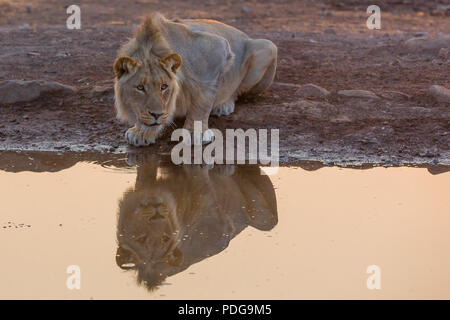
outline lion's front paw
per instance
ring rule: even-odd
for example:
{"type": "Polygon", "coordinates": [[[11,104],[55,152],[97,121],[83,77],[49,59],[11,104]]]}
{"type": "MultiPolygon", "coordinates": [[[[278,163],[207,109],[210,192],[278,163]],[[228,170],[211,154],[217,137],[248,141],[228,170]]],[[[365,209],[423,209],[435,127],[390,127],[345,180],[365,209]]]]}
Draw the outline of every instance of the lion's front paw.
{"type": "Polygon", "coordinates": [[[187,118],[183,127],[185,129],[189,131],[191,136],[190,142],[185,141],[185,143],[187,143],[193,145],[201,145],[211,143],[214,139],[214,131],[210,129],[208,129],[207,124],[206,126],[204,122],[202,125],[202,121],[198,120],[194,121],[188,121],[188,119],[187,118]]]}
{"type": "Polygon", "coordinates": [[[155,143],[156,137],[156,133],[153,132],[153,130],[145,128],[139,127],[134,126],[126,131],[125,136],[126,139],[128,143],[136,147],[147,146],[151,144],[155,143]]]}
{"type": "Polygon", "coordinates": [[[210,128],[199,134],[197,133],[191,132],[191,144],[194,145],[202,145],[211,143],[214,139],[214,133],[210,128]]]}
{"type": "Polygon", "coordinates": [[[218,107],[216,107],[213,109],[211,114],[219,117],[223,115],[225,116],[229,115],[234,112],[235,106],[234,100],[229,100],[229,101],[218,107]]]}

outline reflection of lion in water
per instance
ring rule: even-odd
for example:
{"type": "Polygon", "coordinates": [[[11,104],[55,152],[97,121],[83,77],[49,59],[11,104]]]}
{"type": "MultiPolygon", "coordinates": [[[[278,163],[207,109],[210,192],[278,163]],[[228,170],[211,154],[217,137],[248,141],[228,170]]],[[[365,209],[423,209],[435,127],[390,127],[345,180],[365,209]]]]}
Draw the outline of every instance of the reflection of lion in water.
{"type": "Polygon", "coordinates": [[[185,166],[158,166],[154,161],[138,168],[138,175],[135,188],[125,192],[119,206],[117,264],[123,269],[137,269],[138,282],[145,284],[148,289],[156,288],[165,278],[185,270],[191,265],[224,250],[232,239],[249,225],[264,231],[272,229],[277,224],[277,212],[275,195],[272,184],[267,176],[261,175],[258,166],[215,168],[211,170],[199,167],[185,166]]]}
{"type": "MultiPolygon", "coordinates": [[[[186,117],[184,127],[189,130],[193,130],[194,121],[201,121],[204,130],[208,129],[208,120],[211,113],[217,115],[228,115],[234,111],[234,104],[239,95],[257,95],[271,85],[275,74],[277,58],[277,48],[271,41],[264,39],[251,39],[244,33],[232,27],[216,21],[203,19],[169,21],[159,14],[155,13],[147,17],[136,33],[135,37],[122,47],[114,64],[114,70],[116,75],[115,88],[116,109],[118,118],[134,126],[126,132],[125,137],[130,144],[137,146],[144,146],[154,143],[163,128],[171,124],[174,117],[186,117]]],[[[204,142],[209,142],[212,137],[207,137],[204,142]]]]}

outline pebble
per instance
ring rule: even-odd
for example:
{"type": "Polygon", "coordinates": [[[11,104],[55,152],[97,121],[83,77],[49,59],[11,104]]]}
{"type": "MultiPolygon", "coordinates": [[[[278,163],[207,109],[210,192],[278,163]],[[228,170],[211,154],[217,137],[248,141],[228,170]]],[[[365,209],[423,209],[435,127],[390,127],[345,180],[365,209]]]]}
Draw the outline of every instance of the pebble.
{"type": "Polygon", "coordinates": [[[50,82],[42,80],[22,81],[24,80],[7,80],[0,83],[0,103],[9,104],[20,102],[29,102],[34,100],[45,94],[51,93],[52,94],[57,93],[72,94],[76,92],[76,88],[55,82],[50,82]]]}
{"type": "Polygon", "coordinates": [[[449,48],[442,48],[439,50],[438,57],[439,59],[443,60],[447,60],[449,56],[449,48]]]}
{"type": "Polygon", "coordinates": [[[408,100],[412,98],[413,97],[405,93],[398,91],[385,91],[381,93],[378,95],[385,99],[392,100],[408,100]]]}
{"type": "Polygon", "coordinates": [[[314,84],[306,84],[301,86],[299,90],[296,91],[296,95],[298,95],[304,97],[308,97],[323,98],[329,95],[330,93],[329,91],[324,88],[321,87],[314,84]]]}
{"type": "Polygon", "coordinates": [[[418,31],[414,33],[414,36],[417,37],[424,37],[428,35],[428,32],[422,31],[418,31]]]}
{"type": "Polygon", "coordinates": [[[114,90],[113,86],[111,85],[106,85],[102,86],[94,86],[92,90],[93,94],[99,95],[108,94],[112,94],[114,90]]]}
{"type": "Polygon", "coordinates": [[[338,90],[338,95],[346,97],[357,98],[377,99],[379,99],[379,97],[377,95],[370,91],[364,90],[340,90],[339,92],[338,90]]]}
{"type": "Polygon", "coordinates": [[[441,48],[450,46],[450,36],[445,36],[438,38],[429,38],[425,36],[423,37],[417,37],[411,38],[403,43],[405,47],[412,52],[419,52],[423,53],[428,51],[429,52],[434,52],[434,53],[438,52],[441,48]]]}
{"type": "Polygon", "coordinates": [[[450,16],[450,5],[438,5],[436,8],[431,11],[431,15],[436,16],[450,16]]]}
{"type": "Polygon", "coordinates": [[[271,88],[276,89],[299,89],[302,87],[298,85],[297,84],[287,83],[278,82],[274,82],[271,84],[271,88]]]}
{"type": "Polygon", "coordinates": [[[433,85],[429,88],[429,92],[437,101],[446,103],[450,103],[450,90],[442,86],[438,85],[433,85]]]}

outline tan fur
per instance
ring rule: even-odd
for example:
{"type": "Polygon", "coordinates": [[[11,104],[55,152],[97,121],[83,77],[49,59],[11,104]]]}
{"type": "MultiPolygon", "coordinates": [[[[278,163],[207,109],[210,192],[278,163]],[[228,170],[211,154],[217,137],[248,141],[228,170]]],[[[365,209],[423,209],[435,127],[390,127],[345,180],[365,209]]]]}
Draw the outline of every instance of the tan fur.
{"type": "Polygon", "coordinates": [[[203,130],[208,129],[208,120],[211,113],[218,115],[227,115],[234,111],[234,102],[240,94],[258,94],[270,86],[276,71],[277,48],[271,41],[262,39],[252,40],[244,33],[232,27],[213,20],[187,20],[169,21],[160,14],[154,13],[145,19],[133,38],[119,50],[114,66],[116,76],[115,87],[115,102],[118,118],[133,125],[126,133],[126,138],[129,143],[136,146],[144,146],[154,142],[163,129],[171,123],[174,117],[186,117],[184,128],[193,129],[193,121],[202,121],[203,130]],[[161,90],[166,84],[168,89],[161,90]]]}

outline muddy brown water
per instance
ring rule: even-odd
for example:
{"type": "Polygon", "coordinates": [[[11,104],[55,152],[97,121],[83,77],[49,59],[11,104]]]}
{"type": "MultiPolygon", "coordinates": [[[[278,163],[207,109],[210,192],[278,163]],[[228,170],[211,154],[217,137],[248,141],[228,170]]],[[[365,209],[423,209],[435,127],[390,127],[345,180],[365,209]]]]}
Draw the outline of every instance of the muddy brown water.
{"type": "Polygon", "coordinates": [[[2,255],[0,298],[41,299],[233,299],[248,298],[293,299],[306,298],[333,299],[450,298],[450,175],[445,167],[422,168],[408,167],[372,167],[365,170],[350,168],[329,167],[300,163],[296,166],[281,167],[275,175],[262,175],[258,166],[173,166],[166,160],[154,157],[138,160],[132,157],[116,156],[87,156],[47,153],[3,153],[0,165],[0,192],[2,196],[0,211],[0,239],[2,255]],[[381,274],[381,290],[368,290],[366,283],[370,275],[365,271],[372,265],[380,266],[381,274]],[[67,289],[68,267],[74,265],[80,268],[80,289],[67,289]]]}

